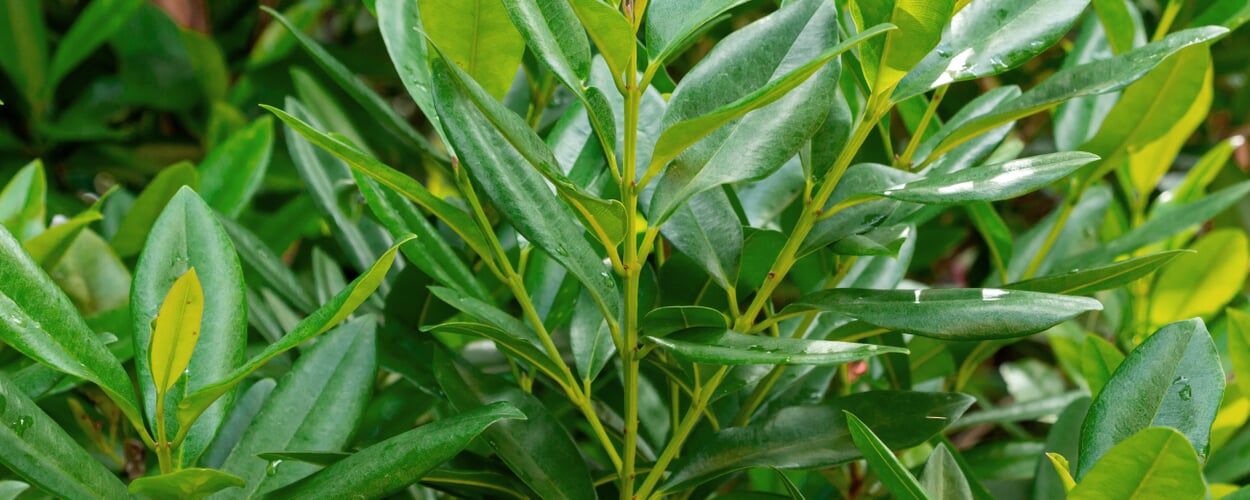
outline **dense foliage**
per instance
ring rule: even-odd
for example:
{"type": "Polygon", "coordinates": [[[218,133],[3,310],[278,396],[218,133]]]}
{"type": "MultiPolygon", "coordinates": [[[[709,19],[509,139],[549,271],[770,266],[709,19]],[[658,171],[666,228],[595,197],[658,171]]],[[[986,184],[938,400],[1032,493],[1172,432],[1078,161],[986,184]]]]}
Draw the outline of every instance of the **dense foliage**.
{"type": "Polygon", "coordinates": [[[1250,311],[1244,288],[1249,264],[1245,130],[1250,126],[1250,38],[1235,30],[1250,17],[1250,0],[295,0],[281,1],[7,0],[0,5],[0,437],[0,499],[53,497],[484,498],[1250,498],[1250,311]]]}

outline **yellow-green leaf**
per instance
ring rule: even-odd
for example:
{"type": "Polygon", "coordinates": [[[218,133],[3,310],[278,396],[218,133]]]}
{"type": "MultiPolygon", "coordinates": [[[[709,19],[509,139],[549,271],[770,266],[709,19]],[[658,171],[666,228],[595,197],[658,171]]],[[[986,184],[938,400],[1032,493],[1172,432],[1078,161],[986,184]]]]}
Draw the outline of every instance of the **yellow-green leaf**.
{"type": "Polygon", "coordinates": [[[204,307],[204,297],[200,282],[193,267],[175,281],[158,313],[150,345],[150,365],[155,386],[159,392],[165,392],[179,379],[188,366],[198,338],[204,307]]]}
{"type": "Polygon", "coordinates": [[[1250,313],[1241,310],[1229,309],[1226,312],[1228,320],[1228,349],[1231,360],[1233,373],[1243,394],[1250,394],[1250,313]]]}
{"type": "Polygon", "coordinates": [[[1071,474],[1068,460],[1060,454],[1047,452],[1046,455],[1051,462],[1060,478],[1066,491],[1071,491],[1075,486],[1075,482],[1071,474]]]}
{"type": "Polygon", "coordinates": [[[1220,229],[1207,234],[1191,246],[1197,255],[1186,255],[1176,259],[1174,264],[1163,270],[1159,275],[1151,296],[1150,318],[1151,324],[1156,326],[1196,316],[1209,318],[1224,307],[1242,289],[1250,262],[1250,245],[1244,232],[1236,229],[1220,229]]]}

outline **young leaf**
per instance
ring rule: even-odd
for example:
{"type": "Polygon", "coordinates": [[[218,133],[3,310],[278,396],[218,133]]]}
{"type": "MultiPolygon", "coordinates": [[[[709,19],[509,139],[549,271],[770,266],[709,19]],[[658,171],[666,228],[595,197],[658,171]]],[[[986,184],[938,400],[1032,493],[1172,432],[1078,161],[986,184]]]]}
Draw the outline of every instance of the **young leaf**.
{"type": "Polygon", "coordinates": [[[199,336],[204,308],[204,294],[194,266],[174,282],[167,295],[154,322],[156,326],[152,329],[148,354],[152,379],[155,384],[157,401],[163,401],[165,395],[183,375],[189,364],[199,336]]]}
{"type": "Polygon", "coordinates": [[[264,451],[293,449],[302,450],[337,451],[346,447],[365,410],[377,372],[375,332],[377,322],[373,316],[366,315],[348,321],[326,334],[314,345],[306,350],[281,380],[249,425],[221,468],[248,481],[238,496],[255,497],[294,482],[316,471],[318,467],[295,463],[273,464],[255,455],[264,451]]]}
{"type": "Polygon", "coordinates": [[[85,450],[33,401],[6,375],[0,373],[0,421],[5,424],[0,426],[0,463],[28,483],[51,495],[67,498],[126,498],[126,487],[116,476],[85,450]]]}
{"type": "Polygon", "coordinates": [[[679,359],[698,363],[728,365],[779,364],[808,365],[826,365],[839,364],[866,359],[878,355],[892,353],[908,354],[907,349],[871,344],[862,344],[843,342],[772,337],[765,335],[747,335],[724,329],[697,328],[659,338],[650,336],[643,338],[646,342],[660,346],[679,359]]]}
{"type": "Polygon", "coordinates": [[[598,0],[568,0],[575,14],[595,44],[611,71],[613,81],[620,82],[629,64],[629,55],[635,51],[637,43],[632,26],[616,8],[598,0]]]}
{"type": "Polygon", "coordinates": [[[860,29],[880,23],[890,23],[898,26],[900,30],[888,34],[884,38],[871,41],[863,47],[860,57],[864,75],[873,94],[884,97],[890,95],[903,77],[925,58],[927,54],[937,46],[943,34],[943,28],[951,18],[954,11],[955,0],[889,0],[887,1],[851,2],[851,13],[860,29]]]}
{"type": "Polygon", "coordinates": [[[1082,152],[1058,152],[972,168],[945,175],[935,175],[898,185],[881,192],[883,196],[909,202],[932,204],[960,204],[979,201],[996,201],[1015,198],[1041,188],[1074,172],[1081,167],[1097,160],[1097,156],[1082,152]]]}
{"type": "Polygon", "coordinates": [[[1245,232],[1240,229],[1227,228],[1213,231],[1202,236],[1191,248],[1197,254],[1184,257],[1160,273],[1151,290],[1149,316],[1152,325],[1163,325],[1173,321],[1197,316],[1210,318],[1217,313],[1242,290],[1250,263],[1250,245],[1245,232]]]}
{"type": "Polygon", "coordinates": [[[1128,259],[1102,266],[1022,281],[1004,285],[1008,289],[1072,295],[1087,295],[1095,292],[1114,289],[1131,283],[1151,274],[1165,266],[1178,256],[1192,252],[1185,250],[1173,250],[1128,259]]]}
{"type": "Polygon", "coordinates": [[[155,222],[171,199],[185,186],[195,190],[198,185],[198,173],[193,165],[187,162],[182,162],[161,170],[135,200],[120,222],[118,228],[111,241],[113,247],[119,257],[129,257],[140,253],[155,222]]]}
{"type": "Polygon", "coordinates": [[[491,0],[427,0],[417,3],[421,22],[429,39],[451,60],[470,75],[495,99],[502,100],[515,78],[525,46],[524,40],[510,20],[507,9],[502,2],[491,0]]]}
{"type": "Polygon", "coordinates": [[[1058,453],[1048,453],[1046,455],[1047,459],[1052,463],[1055,471],[1060,478],[1065,492],[1069,492],[1074,488],[1076,484],[1070,472],[1070,468],[1068,460],[1058,453]]]}
{"type": "Polygon", "coordinates": [[[591,498],[595,496],[590,474],[574,440],[539,399],[496,377],[483,374],[467,364],[453,358],[443,350],[437,350],[434,359],[434,372],[440,385],[456,410],[464,412],[480,408],[492,403],[505,402],[524,412],[526,419],[502,422],[483,431],[486,440],[513,472],[541,498],[591,498]]]}
{"type": "Polygon", "coordinates": [[[397,491],[418,480],[431,470],[455,456],[486,428],[501,420],[525,419],[525,415],[509,404],[500,402],[424,425],[364,449],[296,483],[269,493],[266,498],[332,497],[349,496],[383,497],[397,491]]]}
{"type": "Polygon", "coordinates": [[[851,438],[866,460],[870,468],[896,499],[927,500],[929,497],[919,482],[886,445],[857,417],[849,411],[844,411],[851,438]]]}
{"type": "Polygon", "coordinates": [[[1207,453],[1211,426],[1223,395],[1225,376],[1214,344],[1201,320],[1194,319],[1171,324],[1154,333],[1128,355],[1093,402],[1081,432],[1081,444],[1077,475],[1082,479],[1106,453],[1120,442],[1147,427],[1167,426],[1180,430],[1202,457],[1207,453]]]}
{"type": "Polygon", "coordinates": [[[828,467],[862,457],[851,438],[844,411],[860,415],[872,424],[872,430],[888,447],[902,449],[920,444],[959,417],[972,403],[971,397],[956,393],[934,393],[871,391],[829,400],[818,406],[797,406],[784,408],[766,419],[745,427],[724,428],[714,434],[701,446],[692,448],[690,453],[685,453],[671,468],[673,474],[659,488],[659,492],[672,492],[692,487],[725,474],[752,467],[807,468],[828,467]]]}
{"type": "Polygon", "coordinates": [[[1139,431],[1108,451],[1096,465],[1083,476],[1067,498],[1075,500],[1108,500],[1122,498],[1203,498],[1206,493],[1206,486],[1203,481],[1199,459],[1184,435],[1174,429],[1165,427],[1152,427],[1139,431]]]}
{"type": "Polygon", "coordinates": [[[1037,56],[1064,36],[1089,4],[1089,0],[990,0],[969,3],[955,13],[943,30],[938,46],[903,77],[892,97],[893,102],[900,102],[933,89],[956,82],[1002,73],[1016,67],[1037,56]]]}
{"type": "Polygon", "coordinates": [[[245,486],[245,481],[241,478],[218,470],[202,468],[188,468],[162,475],[139,478],[129,485],[129,493],[140,499],[162,499],[175,498],[191,500],[198,500],[230,488],[237,488],[245,486]]]}
{"type": "Polygon", "coordinates": [[[1102,310],[1102,305],[1095,299],[1041,293],[988,289],[873,290],[865,289],[833,289],[808,295],[786,307],[781,314],[786,315],[808,311],[824,311],[837,313],[884,328],[918,335],[950,340],[980,340],[1018,337],[1039,332],[1088,311],[1102,310]]]}
{"type": "MultiPolygon", "coordinates": [[[[247,327],[244,282],[236,251],[210,208],[189,188],[183,188],[171,199],[155,222],[136,267],[130,302],[136,357],[136,372],[148,419],[154,429],[157,403],[165,403],[165,414],[171,416],[184,395],[221,380],[244,360],[247,336],[247,327]],[[175,286],[190,269],[196,270],[183,286],[197,285],[203,280],[203,292],[198,295],[175,286]],[[199,305],[200,311],[189,309],[182,311],[186,324],[181,322],[177,308],[188,300],[199,305]],[[183,299],[170,302],[170,292],[183,299]],[[181,388],[171,389],[180,378],[181,388]],[[207,319],[202,325],[196,313],[207,319]],[[158,397],[162,393],[169,393],[167,398],[158,397]],[[173,322],[161,321],[168,316],[173,322]]],[[[228,400],[216,405],[188,430],[170,419],[167,424],[171,433],[177,431],[187,436],[176,456],[184,467],[193,464],[215,435],[229,405],[228,400]]]]}
{"type": "Polygon", "coordinates": [[[237,218],[259,189],[269,165],[274,138],[272,117],[265,116],[232,135],[221,145],[213,149],[199,165],[199,191],[207,203],[216,210],[232,218],[237,218]]]}
{"type": "Polygon", "coordinates": [[[47,191],[46,178],[42,161],[36,159],[17,172],[0,192],[0,224],[21,240],[26,241],[45,231],[46,205],[47,191]]]}

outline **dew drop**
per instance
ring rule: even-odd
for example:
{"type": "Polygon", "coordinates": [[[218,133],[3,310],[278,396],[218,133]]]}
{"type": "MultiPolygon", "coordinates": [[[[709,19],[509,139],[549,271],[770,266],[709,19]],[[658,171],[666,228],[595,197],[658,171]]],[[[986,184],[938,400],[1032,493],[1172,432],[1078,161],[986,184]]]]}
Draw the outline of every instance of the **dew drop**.
{"type": "Polygon", "coordinates": [[[940,57],[945,58],[949,58],[952,54],[950,51],[942,47],[937,48],[937,53],[940,57]]]}
{"type": "Polygon", "coordinates": [[[568,257],[569,253],[568,250],[563,246],[556,246],[556,251],[559,255],[568,257]]]}
{"type": "Polygon", "coordinates": [[[29,429],[34,420],[27,416],[21,416],[10,424],[10,428],[20,437],[23,437],[25,432],[29,429]]]}
{"type": "Polygon", "coordinates": [[[1188,401],[1192,399],[1192,387],[1187,384],[1182,387],[1179,393],[1180,398],[1185,401],[1188,401]]]}
{"type": "Polygon", "coordinates": [[[273,460],[268,463],[266,471],[267,476],[274,476],[277,474],[279,467],[283,462],[283,460],[279,459],[277,460],[273,460]]]}

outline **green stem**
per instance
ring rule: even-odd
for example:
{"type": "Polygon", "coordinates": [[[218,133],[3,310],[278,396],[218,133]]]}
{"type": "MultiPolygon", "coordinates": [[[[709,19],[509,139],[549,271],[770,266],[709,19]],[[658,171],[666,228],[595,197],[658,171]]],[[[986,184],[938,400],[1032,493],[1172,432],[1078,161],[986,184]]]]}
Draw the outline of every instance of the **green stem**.
{"type": "Polygon", "coordinates": [[[728,370],[728,366],[722,366],[699,391],[696,399],[679,426],[674,432],[673,439],[669,441],[639,489],[636,498],[648,498],[654,488],[662,477],[669,463],[676,458],[685,441],[699,421],[704,408],[708,405],[719,384],[728,370]]]}
{"type": "Polygon", "coordinates": [[[1034,255],[1020,279],[1024,280],[1029,279],[1035,276],[1046,257],[1057,241],[1067,221],[1070,217],[1081,193],[1079,191],[1069,193],[1069,197],[1065,199],[1054,224],[1042,244],[1034,255]]]}
{"type": "Polygon", "coordinates": [[[1151,41],[1157,41],[1164,37],[1169,31],[1179,12],[1183,2],[1176,0],[1169,0],[1161,17],[1158,25],[1151,41]]]}
{"type": "Polygon", "coordinates": [[[162,391],[157,395],[156,408],[156,424],[157,440],[155,443],[155,450],[157,453],[160,469],[162,474],[167,474],[174,471],[174,466],[171,455],[171,444],[167,438],[167,431],[165,419],[165,401],[164,392],[162,391]]]}
{"type": "MultiPolygon", "coordinates": [[[[641,92],[636,72],[637,64],[636,51],[632,51],[625,77],[624,155],[619,188],[626,209],[624,253],[622,267],[625,274],[623,333],[623,345],[620,352],[624,369],[624,416],[625,432],[623,446],[624,461],[620,474],[620,497],[624,500],[633,499],[638,429],[638,404],[639,360],[637,356],[639,284],[643,262],[639,257],[639,243],[637,237],[636,218],[638,199],[638,186],[636,182],[637,135],[639,106],[641,92]]],[[[641,12],[635,11],[632,15],[641,17],[641,12]]]]}
{"type": "Polygon", "coordinates": [[[896,162],[896,167],[911,170],[911,162],[918,147],[923,140],[923,135],[929,124],[935,115],[939,104],[943,99],[950,85],[942,85],[935,93],[903,153],[896,162]]]}

